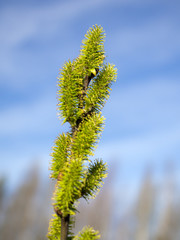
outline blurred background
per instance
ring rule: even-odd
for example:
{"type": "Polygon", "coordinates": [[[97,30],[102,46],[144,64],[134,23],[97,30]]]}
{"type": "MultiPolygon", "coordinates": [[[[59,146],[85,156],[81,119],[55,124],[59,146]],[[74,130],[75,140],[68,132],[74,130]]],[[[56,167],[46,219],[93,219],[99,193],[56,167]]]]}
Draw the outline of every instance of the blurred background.
{"type": "Polygon", "coordinates": [[[84,201],[80,202],[78,215],[74,231],[78,232],[85,225],[90,225],[101,232],[102,240],[180,240],[180,80],[180,33],[179,29],[180,15],[180,2],[176,0],[76,0],[43,0],[15,0],[0,1],[0,164],[0,240],[39,240],[46,239],[48,224],[52,212],[51,203],[51,197],[54,183],[49,180],[49,165],[51,148],[57,135],[68,130],[68,125],[62,125],[57,115],[56,87],[59,70],[67,59],[73,59],[78,56],[82,39],[88,28],[95,24],[101,25],[106,33],[105,49],[108,62],[115,64],[118,70],[117,82],[112,86],[112,93],[103,111],[106,121],[106,125],[94,157],[101,158],[109,164],[109,175],[98,197],[88,204],[84,201]]]}

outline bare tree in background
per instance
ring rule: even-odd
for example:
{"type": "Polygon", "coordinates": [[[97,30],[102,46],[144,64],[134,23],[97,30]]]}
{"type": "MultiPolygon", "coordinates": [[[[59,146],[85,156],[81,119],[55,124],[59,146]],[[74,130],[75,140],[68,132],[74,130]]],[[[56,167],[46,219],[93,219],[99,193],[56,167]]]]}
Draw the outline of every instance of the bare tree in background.
{"type": "Polygon", "coordinates": [[[158,240],[179,240],[180,238],[180,204],[178,190],[178,186],[177,181],[175,175],[175,167],[171,161],[168,161],[165,166],[164,175],[165,175],[164,186],[163,198],[164,200],[162,206],[162,210],[159,219],[157,231],[155,235],[155,239],[158,240]]]}
{"type": "MultiPolygon", "coordinates": [[[[157,184],[151,171],[145,173],[141,186],[137,195],[133,197],[131,203],[127,203],[129,196],[127,187],[123,187],[123,194],[114,194],[114,179],[111,177],[115,175],[114,171],[110,175],[108,181],[104,186],[98,197],[87,205],[82,201],[79,206],[80,212],[76,220],[75,232],[78,232],[84,224],[91,225],[96,229],[100,230],[102,235],[101,240],[180,240],[180,192],[179,183],[175,176],[175,171],[168,166],[166,172],[162,177],[162,181],[157,184]],[[120,208],[116,209],[119,202],[120,208]]],[[[41,179],[38,169],[35,166],[27,175],[22,184],[9,199],[5,199],[5,184],[4,179],[0,185],[0,206],[4,206],[0,208],[0,240],[45,240],[46,232],[52,209],[49,208],[51,199],[51,195],[53,187],[48,183],[41,179]],[[5,206],[5,211],[3,210],[5,206]]]]}
{"type": "MultiPolygon", "coordinates": [[[[152,219],[154,211],[155,197],[155,186],[153,185],[152,178],[152,174],[149,168],[146,172],[145,172],[136,202],[135,202],[128,207],[126,212],[119,218],[119,223],[117,226],[116,234],[115,239],[126,240],[150,240],[152,219]]],[[[123,198],[127,198],[125,193],[123,198]]]]}
{"type": "Polygon", "coordinates": [[[2,221],[3,223],[4,211],[5,196],[5,178],[2,177],[0,180],[0,228],[1,230],[2,221]]]}
{"type": "Polygon", "coordinates": [[[111,229],[113,214],[112,216],[113,202],[113,191],[112,187],[113,185],[113,181],[112,183],[113,178],[111,169],[110,169],[108,177],[108,182],[105,181],[105,183],[103,187],[98,195],[95,200],[89,202],[89,204],[86,203],[85,200],[82,200],[79,207],[78,206],[79,213],[76,217],[76,221],[75,232],[77,232],[81,229],[84,224],[92,226],[95,230],[98,229],[101,233],[101,238],[102,240],[106,240],[111,239],[112,233],[112,229],[111,229]]]}
{"type": "Polygon", "coordinates": [[[144,180],[143,181],[142,187],[141,187],[138,199],[136,206],[135,215],[136,228],[135,235],[135,240],[146,240],[150,239],[151,227],[152,219],[154,211],[155,199],[155,189],[152,182],[152,176],[150,172],[148,172],[145,176],[144,180]]]}
{"type": "MultiPolygon", "coordinates": [[[[27,178],[26,178],[21,186],[17,190],[10,198],[7,204],[4,215],[0,230],[0,240],[26,240],[45,239],[46,230],[48,225],[48,221],[49,215],[47,211],[47,201],[50,200],[43,193],[40,189],[43,186],[39,186],[40,182],[38,168],[33,168],[28,174],[27,178]],[[40,196],[38,195],[39,189],[42,194],[41,199],[41,204],[38,203],[38,199],[40,196]]],[[[46,190],[46,194],[47,196],[47,188],[46,190]]]]}

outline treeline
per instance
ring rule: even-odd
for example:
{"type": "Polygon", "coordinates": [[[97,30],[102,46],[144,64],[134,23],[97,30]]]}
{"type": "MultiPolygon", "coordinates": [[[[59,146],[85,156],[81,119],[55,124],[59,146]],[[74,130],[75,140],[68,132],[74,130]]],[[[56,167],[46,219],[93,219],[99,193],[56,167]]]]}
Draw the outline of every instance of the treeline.
{"type": "MultiPolygon", "coordinates": [[[[137,194],[133,197],[132,201],[128,201],[128,190],[126,185],[123,190],[121,182],[119,187],[114,187],[113,170],[108,178],[97,198],[88,204],[84,201],[80,202],[79,208],[79,212],[74,230],[76,233],[80,230],[84,224],[92,226],[100,231],[102,240],[109,240],[113,239],[118,240],[180,240],[180,194],[179,181],[175,174],[175,168],[171,164],[167,164],[162,175],[161,182],[150,170],[146,170],[137,194]]],[[[42,240],[46,239],[48,224],[51,214],[50,204],[53,186],[52,182],[50,182],[47,175],[47,182],[41,179],[39,169],[34,167],[22,181],[19,187],[12,193],[7,193],[6,184],[6,180],[0,179],[0,240],[42,240]]]]}

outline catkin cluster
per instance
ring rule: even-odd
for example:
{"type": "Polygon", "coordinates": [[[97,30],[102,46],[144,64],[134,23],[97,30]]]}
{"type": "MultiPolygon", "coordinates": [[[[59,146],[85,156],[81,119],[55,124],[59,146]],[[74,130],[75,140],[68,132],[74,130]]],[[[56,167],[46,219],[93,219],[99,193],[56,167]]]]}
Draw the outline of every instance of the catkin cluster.
{"type": "Polygon", "coordinates": [[[93,153],[98,141],[104,126],[104,118],[100,112],[109,96],[112,82],[116,80],[116,70],[113,65],[105,62],[104,42],[105,34],[101,26],[94,25],[86,34],[82,44],[79,56],[72,61],[66,62],[60,71],[58,82],[58,108],[60,116],[63,120],[63,123],[68,122],[70,125],[70,131],[59,135],[55,141],[52,151],[52,158],[50,167],[51,173],[51,177],[57,181],[53,197],[54,202],[53,205],[55,212],[50,222],[48,236],[49,240],[66,239],[83,240],[99,239],[99,234],[90,227],[85,227],[76,237],[70,232],[71,226],[71,220],[70,216],[76,214],[77,202],[80,198],[88,199],[94,197],[102,185],[103,180],[106,176],[106,172],[107,168],[105,163],[100,159],[92,160],[93,153]]]}

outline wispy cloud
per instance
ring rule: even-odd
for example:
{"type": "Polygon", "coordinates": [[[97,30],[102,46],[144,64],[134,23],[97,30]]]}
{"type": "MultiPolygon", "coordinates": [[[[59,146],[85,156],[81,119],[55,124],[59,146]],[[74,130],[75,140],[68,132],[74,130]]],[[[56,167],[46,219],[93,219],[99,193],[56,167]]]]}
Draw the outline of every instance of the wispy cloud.
{"type": "Polygon", "coordinates": [[[19,7],[12,7],[14,8],[8,7],[1,10],[1,23],[0,28],[2,35],[1,39],[1,43],[5,44],[9,47],[13,47],[18,45],[28,38],[37,37],[42,34],[46,37],[49,37],[58,30],[59,31],[61,30],[60,27],[65,30],[68,23],[73,20],[85,11],[89,11],[96,7],[104,1],[100,0],[97,1],[93,0],[91,1],[75,1],[77,2],[72,1],[62,2],[50,5],[46,5],[38,7],[31,7],[27,6],[19,7]]]}
{"type": "MultiPolygon", "coordinates": [[[[24,42],[29,40],[46,39],[51,39],[56,37],[57,33],[66,34],[66,29],[70,28],[69,24],[70,25],[83,14],[88,11],[92,11],[99,6],[104,1],[100,0],[93,0],[91,1],[72,1],[62,2],[50,5],[42,5],[38,7],[31,7],[27,6],[17,7],[10,7],[2,8],[0,12],[0,30],[1,34],[0,43],[0,49],[1,53],[0,58],[1,65],[0,66],[0,72],[3,77],[4,78],[9,77],[9,82],[12,78],[12,74],[14,75],[20,70],[17,66],[18,60],[18,54],[21,54],[20,49],[24,42]]],[[[19,78],[18,77],[13,79],[12,84],[16,85],[19,78]]],[[[2,82],[2,76],[0,80],[2,82]]]]}
{"type": "Polygon", "coordinates": [[[144,162],[147,160],[157,160],[158,157],[164,160],[167,157],[175,157],[179,148],[180,140],[180,114],[179,110],[180,96],[179,97],[180,85],[178,79],[170,81],[171,79],[166,78],[162,79],[156,78],[140,84],[136,84],[135,86],[125,87],[118,90],[114,90],[110,100],[105,108],[104,115],[107,117],[105,131],[105,140],[102,139],[100,146],[97,151],[97,155],[102,156],[107,160],[113,157],[127,161],[144,162]]]}
{"type": "Polygon", "coordinates": [[[6,109],[3,111],[1,111],[0,125],[1,139],[4,136],[8,137],[13,138],[18,135],[18,136],[23,134],[27,136],[29,133],[34,134],[41,135],[45,130],[47,134],[47,132],[51,129],[52,130],[53,125],[57,118],[56,115],[57,115],[56,110],[56,99],[52,96],[49,93],[48,95],[42,96],[39,98],[28,104],[26,104],[16,105],[15,107],[6,109]]]}
{"type": "Polygon", "coordinates": [[[173,78],[173,76],[167,77],[155,77],[144,79],[138,83],[131,84],[130,86],[123,87],[116,89],[114,88],[110,99],[107,103],[104,114],[108,116],[108,120],[111,124],[109,127],[112,131],[120,133],[121,131],[126,132],[138,132],[140,133],[144,131],[155,131],[158,129],[162,129],[180,122],[180,114],[179,109],[180,95],[179,97],[180,85],[178,79],[173,78]]]}
{"type": "Polygon", "coordinates": [[[114,141],[112,140],[100,145],[96,152],[96,157],[103,157],[107,161],[111,160],[116,159],[120,160],[127,164],[132,163],[138,163],[140,164],[149,161],[156,162],[159,158],[159,162],[167,160],[167,158],[175,158],[176,161],[176,155],[178,150],[179,152],[180,134],[180,124],[164,131],[160,131],[149,133],[150,134],[144,133],[143,135],[139,135],[134,137],[126,138],[119,140],[114,141]]]}
{"type": "Polygon", "coordinates": [[[144,64],[157,67],[157,65],[167,63],[175,59],[179,56],[180,52],[180,33],[178,30],[179,27],[175,19],[171,16],[157,15],[159,16],[149,18],[145,21],[138,24],[133,24],[133,23],[129,26],[123,27],[115,30],[111,37],[110,42],[110,46],[116,46],[112,49],[113,55],[119,56],[120,62],[122,58],[125,61],[131,62],[134,64],[128,67],[133,68],[140,64],[143,68],[144,64]]]}
{"type": "MultiPolygon", "coordinates": [[[[45,4],[38,7],[36,6],[28,6],[24,5],[16,7],[7,6],[0,10],[0,30],[1,34],[0,43],[0,49],[1,53],[0,58],[1,63],[0,67],[0,71],[3,76],[11,77],[16,72],[17,66],[17,54],[19,54],[19,49],[23,44],[25,42],[29,40],[46,39],[56,38],[58,32],[59,33],[66,34],[67,29],[71,29],[73,23],[77,20],[83,17],[85,13],[93,12],[98,9],[101,11],[102,7],[110,5],[115,7],[116,5],[121,6],[135,6],[139,4],[147,5],[152,4],[151,1],[146,1],[138,0],[134,1],[130,0],[129,1],[105,0],[107,1],[99,0],[84,1],[81,0],[77,1],[70,1],[54,3],[50,5],[45,4]]],[[[111,37],[112,41],[110,42],[111,46],[116,46],[115,53],[120,55],[122,58],[137,55],[144,61],[144,56],[148,59],[153,62],[166,59],[173,53],[179,40],[179,35],[172,41],[170,36],[174,36],[175,31],[180,32],[172,26],[169,22],[164,23],[164,20],[158,23],[154,20],[149,26],[146,24],[134,28],[133,23],[130,28],[122,29],[120,28],[114,32],[111,37]],[[164,45],[168,39],[171,40],[171,44],[164,45]],[[159,42],[163,42],[161,45],[159,49],[159,42]]],[[[100,19],[102,15],[100,11],[100,19]]],[[[17,81],[18,78],[13,79],[17,81]]]]}

